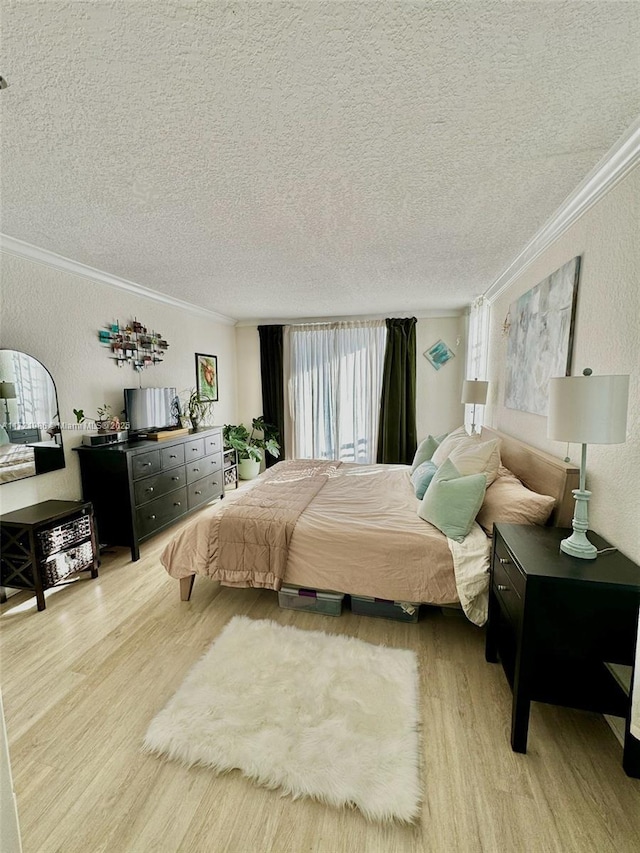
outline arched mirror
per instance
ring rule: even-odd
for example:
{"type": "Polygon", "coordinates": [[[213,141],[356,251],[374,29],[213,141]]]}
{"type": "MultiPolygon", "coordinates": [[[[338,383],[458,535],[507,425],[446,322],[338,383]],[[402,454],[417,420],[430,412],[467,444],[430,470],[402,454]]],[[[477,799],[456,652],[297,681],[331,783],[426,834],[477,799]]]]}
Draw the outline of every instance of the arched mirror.
{"type": "Polygon", "coordinates": [[[7,349],[0,349],[0,484],[14,481],[63,468],[65,464],[57,396],[54,382],[47,369],[35,358],[25,353],[7,349]]]}

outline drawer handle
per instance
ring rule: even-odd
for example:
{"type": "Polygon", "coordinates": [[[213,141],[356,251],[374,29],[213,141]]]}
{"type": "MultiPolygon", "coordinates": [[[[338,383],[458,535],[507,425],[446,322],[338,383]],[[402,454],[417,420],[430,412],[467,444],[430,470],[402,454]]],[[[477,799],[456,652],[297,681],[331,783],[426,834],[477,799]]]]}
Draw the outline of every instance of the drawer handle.
{"type": "Polygon", "coordinates": [[[201,495],[203,491],[197,490],[195,492],[196,495],[201,495]]]}
{"type": "Polygon", "coordinates": [[[154,487],[147,487],[145,491],[149,492],[153,492],[154,491],[154,487]]]}
{"type": "Polygon", "coordinates": [[[198,448],[194,448],[196,447],[192,448],[192,452],[198,452],[198,448]]]}
{"type": "Polygon", "coordinates": [[[177,455],[173,454],[168,458],[173,459],[177,458],[177,455]]]}
{"type": "Polygon", "coordinates": [[[142,462],[142,467],[149,467],[153,464],[150,462],[144,462],[143,464],[142,462]]]}
{"type": "Polygon", "coordinates": [[[509,564],[512,562],[510,560],[506,558],[498,557],[500,564],[505,565],[509,564]]]}
{"type": "Polygon", "coordinates": [[[502,584],[498,584],[497,586],[497,590],[503,592],[509,591],[509,587],[506,585],[502,584]]]}
{"type": "Polygon", "coordinates": [[[177,507],[181,506],[181,502],[174,502],[174,504],[173,505],[177,507]]]}
{"type": "Polygon", "coordinates": [[[156,515],[154,514],[151,515],[147,517],[151,520],[152,520],[156,519],[156,515]]]}
{"type": "Polygon", "coordinates": [[[180,478],[178,476],[174,476],[170,479],[172,479],[172,481],[179,481],[180,478]]]}
{"type": "Polygon", "coordinates": [[[196,467],[191,470],[195,473],[195,472],[199,472],[200,470],[200,469],[196,467]]]}

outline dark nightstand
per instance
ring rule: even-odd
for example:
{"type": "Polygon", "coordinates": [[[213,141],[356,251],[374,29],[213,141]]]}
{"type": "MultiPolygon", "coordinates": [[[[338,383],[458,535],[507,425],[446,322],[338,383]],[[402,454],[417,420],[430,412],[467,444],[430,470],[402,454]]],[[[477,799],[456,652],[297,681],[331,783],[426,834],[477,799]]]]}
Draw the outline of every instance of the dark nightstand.
{"type": "MultiPolygon", "coordinates": [[[[565,529],[499,523],[494,526],[489,607],[486,640],[486,660],[492,662],[501,661],[513,691],[511,742],[514,752],[526,752],[530,705],[532,700],[625,717],[626,727],[623,766],[628,775],[640,778],[640,742],[630,735],[631,689],[626,690],[618,675],[621,669],[627,669],[633,682],[640,596],[640,567],[617,551],[601,554],[594,560],[583,560],[559,552],[560,541],[571,533],[565,529]]],[[[611,547],[604,539],[589,531],[589,537],[599,550],[611,547]]]]}
{"type": "Polygon", "coordinates": [[[98,577],[98,546],[91,503],[85,502],[50,500],[8,513],[0,516],[0,584],[4,587],[33,590],[36,596],[38,611],[46,609],[44,591],[78,572],[90,571],[92,579],[98,577]]]}

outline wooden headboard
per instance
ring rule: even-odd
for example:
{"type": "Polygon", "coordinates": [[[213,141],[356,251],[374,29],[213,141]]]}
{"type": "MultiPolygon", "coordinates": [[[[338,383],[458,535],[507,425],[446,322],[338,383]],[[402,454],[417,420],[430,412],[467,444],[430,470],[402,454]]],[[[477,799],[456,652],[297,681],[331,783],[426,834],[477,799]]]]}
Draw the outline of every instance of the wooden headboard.
{"type": "Polygon", "coordinates": [[[556,500],[556,504],[548,523],[550,526],[571,527],[575,502],[571,490],[579,488],[579,468],[563,461],[508,435],[492,429],[482,427],[482,437],[487,440],[494,438],[500,439],[500,452],[503,465],[514,473],[526,487],[538,493],[553,496],[556,500]]]}

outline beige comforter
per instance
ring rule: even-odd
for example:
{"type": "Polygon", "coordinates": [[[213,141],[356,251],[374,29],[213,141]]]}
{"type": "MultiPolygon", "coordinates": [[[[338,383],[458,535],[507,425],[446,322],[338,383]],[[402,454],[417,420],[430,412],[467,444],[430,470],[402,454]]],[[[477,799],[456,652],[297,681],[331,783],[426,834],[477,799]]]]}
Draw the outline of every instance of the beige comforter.
{"type": "MultiPolygon", "coordinates": [[[[407,466],[343,464],[333,468],[323,478],[324,484],[292,525],[289,521],[290,536],[283,577],[285,582],[300,586],[395,600],[441,604],[458,603],[452,557],[446,537],[417,515],[417,503],[407,466]]],[[[232,506],[246,506],[247,516],[264,483],[271,481],[275,472],[295,483],[301,472],[294,467],[309,463],[280,463],[261,476],[254,488],[230,495],[176,536],[164,551],[161,560],[170,575],[180,578],[196,574],[208,576],[230,586],[268,586],[273,580],[255,583],[250,574],[252,567],[246,564],[240,572],[228,572],[220,563],[221,546],[219,536],[221,521],[232,506]]]]}

